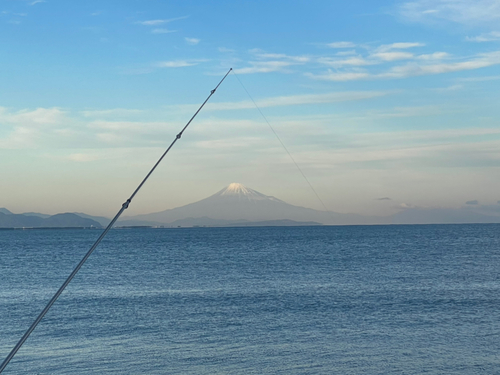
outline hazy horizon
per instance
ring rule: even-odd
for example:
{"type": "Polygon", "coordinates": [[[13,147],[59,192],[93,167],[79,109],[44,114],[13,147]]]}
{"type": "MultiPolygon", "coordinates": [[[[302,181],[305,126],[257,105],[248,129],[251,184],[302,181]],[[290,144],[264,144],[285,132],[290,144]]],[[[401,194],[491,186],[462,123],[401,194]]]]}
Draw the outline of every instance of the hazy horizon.
{"type": "MultiPolygon", "coordinates": [[[[0,92],[0,205],[15,213],[30,212],[47,213],[76,212],[109,217],[115,214],[171,141],[231,66],[329,209],[340,213],[385,216],[417,208],[451,208],[489,212],[499,216],[500,116],[498,84],[500,80],[500,0],[428,0],[367,2],[356,0],[348,3],[332,1],[251,3],[185,1],[178,3],[115,1],[72,2],[20,0],[0,4],[2,88],[0,92]]],[[[235,181],[294,205],[323,210],[323,206],[290,159],[235,76],[231,73],[128,208],[127,216],[161,211],[201,200],[235,181]]]]}
{"type": "MultiPolygon", "coordinates": [[[[315,210],[311,211],[301,206],[291,205],[277,197],[269,196],[239,183],[232,183],[222,189],[196,202],[190,202],[186,205],[135,215],[127,215],[126,210],[119,220],[117,225],[123,224],[128,225],[158,225],[187,220],[183,225],[210,226],[226,225],[230,221],[236,222],[240,220],[252,222],[259,222],[287,220],[300,223],[313,222],[320,223],[324,225],[372,225],[395,224],[450,224],[473,223],[500,223],[500,203],[493,205],[481,205],[477,200],[467,202],[464,206],[456,208],[414,207],[407,207],[389,215],[363,215],[322,210],[315,210]],[[275,202],[280,202],[277,207],[275,202]]],[[[97,216],[90,216],[85,212],[73,212],[84,218],[88,217],[99,221],[97,216]]],[[[47,213],[30,211],[25,214],[35,215],[47,213]]],[[[115,215],[105,216],[98,217],[111,219],[115,215]]],[[[0,212],[8,214],[2,206],[0,212]]],[[[10,212],[16,214],[22,214],[25,212],[10,212]]],[[[108,223],[101,220],[102,226],[108,223]]],[[[386,197],[379,200],[391,200],[386,197]]]]}

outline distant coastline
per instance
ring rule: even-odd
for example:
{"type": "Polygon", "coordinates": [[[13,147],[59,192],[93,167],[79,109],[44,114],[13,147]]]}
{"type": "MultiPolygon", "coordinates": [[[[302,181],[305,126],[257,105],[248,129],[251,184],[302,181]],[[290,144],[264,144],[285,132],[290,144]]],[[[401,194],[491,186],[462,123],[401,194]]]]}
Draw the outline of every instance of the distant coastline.
{"type": "MultiPolygon", "coordinates": [[[[218,192],[202,200],[178,207],[157,212],[132,216],[125,216],[115,223],[115,227],[132,228],[146,228],[217,227],[282,226],[354,225],[387,225],[500,223],[500,205],[468,205],[457,208],[429,208],[407,207],[394,214],[387,216],[366,216],[358,214],[323,211],[289,204],[275,197],[264,194],[238,183],[233,183],[218,192]]],[[[112,219],[106,217],[89,215],[81,212],[65,213],[50,215],[34,212],[15,214],[6,208],[0,208],[0,228],[77,228],[106,227],[112,219]]]]}
{"type": "Polygon", "coordinates": [[[72,230],[76,229],[87,230],[98,230],[103,228],[101,227],[0,227],[0,231],[7,230],[72,230]]]}

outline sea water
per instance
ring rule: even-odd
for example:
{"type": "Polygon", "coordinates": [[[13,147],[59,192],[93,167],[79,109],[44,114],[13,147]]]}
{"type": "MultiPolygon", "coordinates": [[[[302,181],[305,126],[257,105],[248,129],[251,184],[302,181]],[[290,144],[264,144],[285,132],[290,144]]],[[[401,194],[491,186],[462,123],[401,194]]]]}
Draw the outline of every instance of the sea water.
{"type": "MultiPolygon", "coordinates": [[[[5,374],[451,374],[500,373],[500,225],[443,225],[306,227],[131,229],[112,230],[58,300],[5,370],[5,374]]],[[[0,362],[4,359],[98,236],[99,230],[2,230],[0,234],[0,362]]]]}

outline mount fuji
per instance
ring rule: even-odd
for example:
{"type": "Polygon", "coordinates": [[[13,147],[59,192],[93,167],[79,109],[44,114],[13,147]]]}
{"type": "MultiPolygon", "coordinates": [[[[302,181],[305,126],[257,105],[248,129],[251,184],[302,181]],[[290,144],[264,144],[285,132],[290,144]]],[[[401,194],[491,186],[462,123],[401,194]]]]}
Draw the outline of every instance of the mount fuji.
{"type": "Polygon", "coordinates": [[[361,224],[366,223],[371,219],[358,215],[321,211],[292,205],[272,196],[268,196],[238,183],[233,183],[213,195],[199,201],[184,206],[155,213],[124,218],[119,224],[135,225],[139,222],[186,225],[245,225],[245,222],[264,222],[279,221],[287,225],[299,222],[298,224],[343,224],[361,224]]]}

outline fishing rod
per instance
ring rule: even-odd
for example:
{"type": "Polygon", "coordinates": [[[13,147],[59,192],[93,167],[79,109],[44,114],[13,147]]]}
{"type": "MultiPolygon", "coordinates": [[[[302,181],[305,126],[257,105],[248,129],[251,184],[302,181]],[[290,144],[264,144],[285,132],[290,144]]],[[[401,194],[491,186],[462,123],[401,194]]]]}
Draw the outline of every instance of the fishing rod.
{"type": "Polygon", "coordinates": [[[30,335],[52,306],[86,261],[124,211],[128,208],[132,200],[154,171],[166,155],[174,145],[181,137],[183,133],[222,83],[232,70],[232,67],[225,75],[213,90],[211,90],[210,94],[179,133],[170,145],[158,160],[146,176],[127,200],[123,203],[121,208],[83,258],[66,280],[26,332],[22,337],[3,362],[0,367],[0,373],[2,373],[5,368],[30,335]]]}

